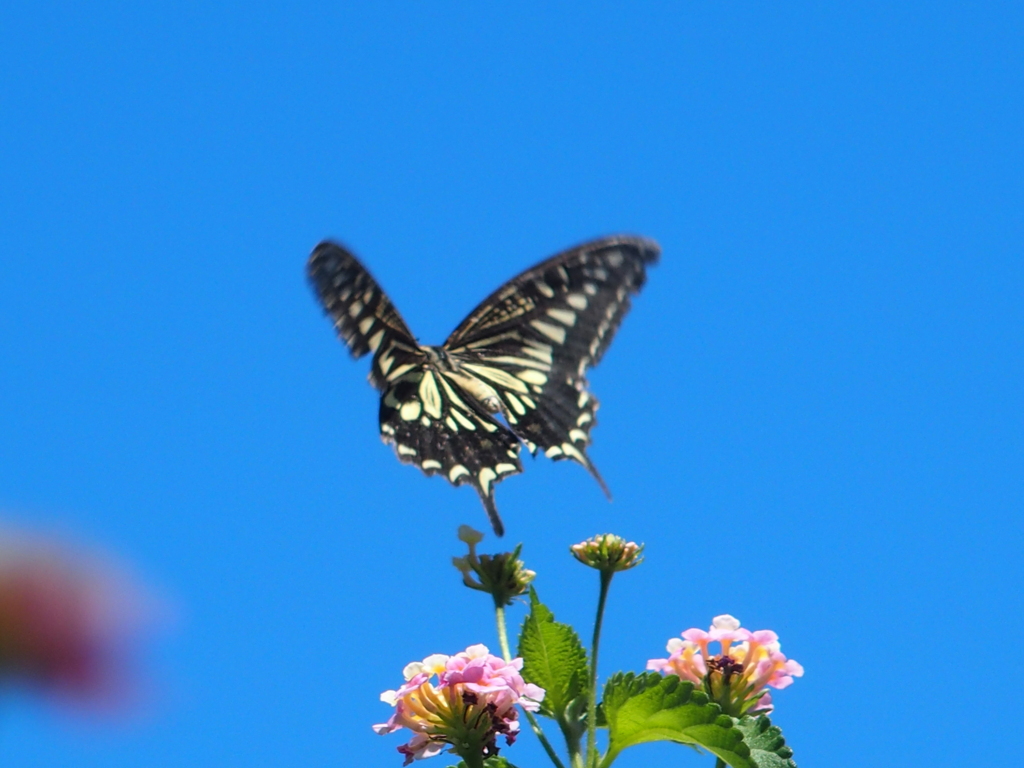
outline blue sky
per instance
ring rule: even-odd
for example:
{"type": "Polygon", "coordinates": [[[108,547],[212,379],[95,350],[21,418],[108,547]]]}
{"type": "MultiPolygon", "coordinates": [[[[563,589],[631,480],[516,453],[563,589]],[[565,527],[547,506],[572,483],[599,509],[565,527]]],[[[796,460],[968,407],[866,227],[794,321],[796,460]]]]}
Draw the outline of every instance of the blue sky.
{"type": "MultiPolygon", "coordinates": [[[[555,615],[589,632],[596,579],[567,556],[567,545],[607,529],[647,543],[648,562],[614,584],[602,656],[605,671],[642,668],[679,631],[731,612],[753,628],[774,628],[808,674],[776,697],[777,717],[802,766],[1015,764],[1012,705],[1024,679],[1013,649],[1022,621],[1022,290],[1024,286],[1024,13],[1018,4],[868,3],[835,5],[521,4],[511,7],[434,4],[8,4],[0,10],[0,501],[6,519],[67,530],[119,554],[176,609],[177,623],[152,650],[152,704],[133,724],[82,722],[22,696],[6,701],[0,721],[0,754],[14,766],[398,766],[397,743],[369,731],[389,710],[376,699],[410,660],[495,639],[485,599],[460,587],[450,563],[458,524],[486,525],[476,495],[402,466],[379,440],[367,361],[350,361],[303,282],[304,259],[322,237],[340,238],[364,259],[422,341],[437,344],[491,289],[541,258],[593,236],[630,231],[657,238],[664,256],[591,383],[602,404],[591,455],[616,496],[610,505],[582,468],[537,459],[497,490],[511,545],[519,542],[555,615]]],[[[617,765],[713,764],[665,745],[627,751],[617,765]]],[[[544,763],[527,737],[508,754],[522,768],[544,763]]]]}

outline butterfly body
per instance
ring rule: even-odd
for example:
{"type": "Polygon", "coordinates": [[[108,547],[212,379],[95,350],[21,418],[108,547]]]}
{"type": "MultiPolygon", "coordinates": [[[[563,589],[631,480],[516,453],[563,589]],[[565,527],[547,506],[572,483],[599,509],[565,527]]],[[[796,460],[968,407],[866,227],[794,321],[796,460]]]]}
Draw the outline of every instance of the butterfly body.
{"type": "Polygon", "coordinates": [[[369,381],[381,394],[379,418],[382,440],[393,445],[400,461],[417,465],[428,477],[440,473],[454,485],[471,484],[477,490],[498,536],[504,530],[494,502],[494,486],[507,476],[521,472],[520,445],[556,460],[571,459],[585,467],[607,493],[607,489],[586,453],[599,401],[588,392],[584,372],[599,361],[629,306],[629,296],[639,291],[645,280],[645,266],[656,261],[660,250],[652,240],[618,235],[582,245],[548,259],[511,280],[482,302],[456,329],[442,346],[420,346],[370,273],[344,248],[327,240],[313,249],[307,272],[317,294],[354,358],[373,352],[369,381]]]}

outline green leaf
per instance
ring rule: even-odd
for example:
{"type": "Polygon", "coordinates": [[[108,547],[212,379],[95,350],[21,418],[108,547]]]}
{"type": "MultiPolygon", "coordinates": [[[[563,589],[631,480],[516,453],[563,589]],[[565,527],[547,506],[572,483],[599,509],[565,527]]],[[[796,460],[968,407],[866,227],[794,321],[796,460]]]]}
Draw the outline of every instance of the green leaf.
{"type": "Polygon", "coordinates": [[[518,642],[518,654],[525,660],[522,673],[525,680],[546,690],[540,712],[546,716],[561,719],[570,703],[586,691],[587,665],[586,653],[580,639],[571,626],[556,622],[553,613],[539,601],[536,591],[531,586],[530,593],[531,611],[523,623],[518,642]]]}
{"type": "Polygon", "coordinates": [[[772,725],[768,717],[763,715],[758,717],[747,716],[737,721],[737,728],[743,733],[744,741],[751,751],[750,758],[758,768],[796,768],[796,763],[792,760],[793,750],[786,746],[779,727],[772,725]]]}
{"type": "Polygon", "coordinates": [[[736,768],[759,768],[750,758],[751,750],[744,742],[742,733],[732,718],[722,714],[719,705],[710,703],[706,694],[694,690],[693,684],[672,676],[663,677],[657,673],[645,673],[640,675],[617,673],[605,685],[602,707],[609,730],[609,748],[601,766],[607,766],[627,747],[654,741],[670,741],[706,749],[736,768]]]}

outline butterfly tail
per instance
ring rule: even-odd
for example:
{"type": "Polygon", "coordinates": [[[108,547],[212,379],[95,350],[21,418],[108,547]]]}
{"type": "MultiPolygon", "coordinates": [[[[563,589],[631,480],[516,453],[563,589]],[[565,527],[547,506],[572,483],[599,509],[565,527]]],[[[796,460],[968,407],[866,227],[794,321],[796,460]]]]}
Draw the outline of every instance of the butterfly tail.
{"type": "Polygon", "coordinates": [[[493,496],[493,488],[490,493],[485,494],[481,489],[477,489],[484,507],[496,536],[501,537],[504,535],[504,526],[495,504],[493,496]]]}
{"type": "Polygon", "coordinates": [[[599,485],[609,502],[613,500],[610,490],[595,466],[590,461],[587,456],[584,466],[599,485]]]}
{"type": "Polygon", "coordinates": [[[569,458],[583,466],[596,481],[610,503],[612,500],[612,494],[597,469],[587,455],[582,445],[577,447],[569,443],[563,443],[558,447],[560,451],[554,458],[558,460],[569,458]]]}

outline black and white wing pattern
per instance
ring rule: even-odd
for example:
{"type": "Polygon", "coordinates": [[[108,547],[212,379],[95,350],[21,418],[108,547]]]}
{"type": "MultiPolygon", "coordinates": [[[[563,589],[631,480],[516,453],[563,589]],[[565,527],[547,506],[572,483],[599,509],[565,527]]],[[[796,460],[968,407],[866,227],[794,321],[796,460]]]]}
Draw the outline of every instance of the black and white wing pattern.
{"type": "Polygon", "coordinates": [[[501,475],[522,472],[518,438],[498,421],[472,393],[463,389],[460,377],[449,368],[441,349],[419,346],[397,311],[369,272],[344,247],[325,241],[314,249],[307,266],[309,280],[328,314],[332,317],[337,332],[355,358],[373,352],[369,382],[381,392],[379,420],[382,441],[393,445],[400,462],[418,465],[427,475],[442,474],[455,485],[470,483],[477,489],[496,532],[501,536],[502,526],[494,501],[494,483],[501,475]]]}
{"type": "Polygon", "coordinates": [[[509,426],[534,454],[539,447],[552,460],[572,459],[587,468],[608,495],[607,487],[586,454],[599,402],[587,389],[585,370],[599,362],[630,306],[630,297],[641,289],[646,279],[646,265],[656,263],[660,250],[656,243],[644,238],[617,236],[594,241],[561,253],[533,267],[502,286],[462,322],[444,344],[450,355],[459,359],[463,368],[487,382],[495,391],[509,426]]]}
{"type": "Polygon", "coordinates": [[[381,393],[380,426],[383,441],[393,444],[400,461],[417,464],[427,475],[442,474],[454,485],[471,484],[477,491],[499,537],[504,530],[494,502],[494,486],[505,477],[521,472],[520,445],[556,460],[572,458],[587,469],[607,493],[606,486],[586,454],[599,401],[588,391],[584,372],[599,361],[630,305],[630,297],[644,285],[646,265],[656,263],[660,250],[655,242],[639,237],[615,236],[587,243],[554,256],[512,279],[480,304],[439,347],[419,346],[385,294],[356,258],[335,243],[323,242],[315,248],[308,264],[309,278],[338,332],[356,358],[373,351],[370,381],[381,393]]]}
{"type": "Polygon", "coordinates": [[[380,390],[390,369],[398,367],[408,370],[422,363],[425,357],[412,334],[390,300],[370,274],[352,254],[337,244],[325,241],[319,244],[311,254],[307,267],[308,277],[327,314],[332,317],[337,334],[347,345],[353,358],[357,359],[370,352],[374,353],[374,362],[370,375],[371,384],[380,390]],[[381,349],[388,350],[389,369],[382,370],[380,365],[381,349]]]}

